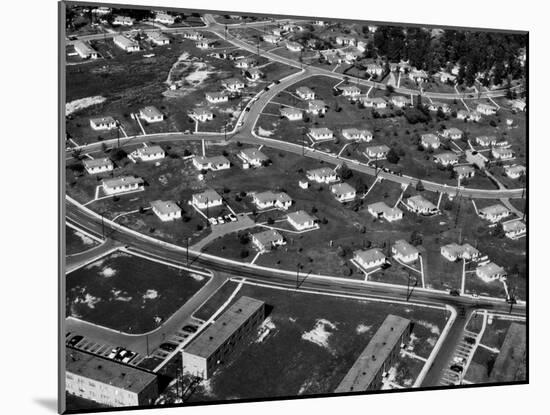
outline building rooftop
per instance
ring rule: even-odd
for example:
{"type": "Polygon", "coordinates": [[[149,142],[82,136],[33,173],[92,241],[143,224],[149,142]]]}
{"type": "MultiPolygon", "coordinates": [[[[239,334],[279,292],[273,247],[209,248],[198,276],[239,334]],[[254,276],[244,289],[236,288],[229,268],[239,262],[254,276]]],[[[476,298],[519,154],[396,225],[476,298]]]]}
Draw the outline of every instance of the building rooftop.
{"type": "Polygon", "coordinates": [[[411,203],[421,209],[427,209],[429,210],[436,209],[436,206],[431,202],[420,195],[415,195],[407,199],[408,203],[410,201],[411,203]]]}
{"type": "Polygon", "coordinates": [[[119,177],[106,179],[103,179],[103,185],[106,187],[118,187],[123,185],[142,184],[144,183],[143,179],[139,177],[127,176],[123,176],[119,177]]]}
{"type": "Polygon", "coordinates": [[[89,120],[95,124],[106,123],[108,124],[116,122],[114,118],[111,116],[103,116],[105,117],[100,117],[92,118],[89,120]]]}
{"type": "Polygon", "coordinates": [[[349,194],[350,193],[355,193],[356,189],[347,183],[343,182],[344,183],[338,183],[331,186],[330,188],[333,193],[340,196],[349,194]]]}
{"type": "Polygon", "coordinates": [[[479,212],[485,215],[498,215],[502,214],[509,213],[509,209],[504,206],[500,204],[496,204],[480,209],[479,212]]]}
{"type": "Polygon", "coordinates": [[[282,115],[295,115],[300,114],[303,112],[300,109],[291,107],[281,107],[280,111],[282,115]]]}
{"type": "Polygon", "coordinates": [[[455,166],[453,169],[456,173],[460,175],[465,174],[471,174],[469,173],[475,172],[475,170],[472,166],[466,165],[462,166],[455,166]]]}
{"type": "Polygon", "coordinates": [[[201,164],[205,164],[210,163],[214,165],[224,164],[228,164],[230,163],[228,159],[224,156],[222,155],[218,155],[220,156],[210,156],[212,157],[204,156],[195,156],[196,161],[201,164]]]}
{"type": "Polygon", "coordinates": [[[309,109],[324,109],[326,106],[325,102],[323,100],[319,100],[316,99],[308,101],[308,105],[309,109]]]}
{"type": "Polygon", "coordinates": [[[380,201],[382,202],[377,202],[368,205],[368,209],[369,209],[375,212],[385,214],[391,216],[402,212],[399,208],[395,207],[391,207],[386,204],[387,203],[380,201]]]}
{"type": "Polygon", "coordinates": [[[288,194],[284,192],[280,192],[264,191],[266,192],[261,192],[257,193],[254,195],[255,199],[261,202],[280,201],[284,203],[291,202],[292,200],[288,194]]]}
{"type": "Polygon", "coordinates": [[[184,352],[205,358],[206,359],[213,355],[222,345],[226,343],[236,330],[240,327],[259,309],[264,306],[264,302],[247,296],[241,296],[238,300],[227,309],[214,323],[209,326],[184,349],[184,352]]]}
{"type": "Polygon", "coordinates": [[[401,337],[407,330],[410,326],[410,320],[395,315],[389,314],[343,379],[334,392],[366,391],[372,382],[397,343],[400,342],[401,337]]]}
{"type": "Polygon", "coordinates": [[[300,224],[304,224],[315,220],[314,219],[313,217],[303,210],[301,210],[294,212],[287,215],[289,220],[290,219],[296,223],[300,224]]]}
{"type": "Polygon", "coordinates": [[[140,111],[142,114],[150,118],[162,117],[163,115],[156,107],[152,106],[147,106],[140,110],[140,111]]]}
{"type": "Polygon", "coordinates": [[[138,43],[137,42],[122,35],[115,35],[113,38],[114,41],[124,46],[125,47],[133,47],[138,46],[138,43]]]}
{"type": "Polygon", "coordinates": [[[402,239],[396,241],[393,246],[398,253],[399,254],[405,256],[415,255],[419,253],[419,250],[414,246],[408,242],[402,239]]]}
{"type": "Polygon", "coordinates": [[[526,224],[520,220],[515,220],[513,221],[504,223],[503,226],[503,230],[506,232],[520,231],[524,229],[526,229],[526,224]]]}
{"type": "Polygon", "coordinates": [[[249,160],[267,161],[269,160],[269,157],[268,157],[263,153],[259,150],[255,148],[249,148],[241,150],[241,154],[246,158],[249,160]]]}
{"type": "Polygon", "coordinates": [[[370,146],[366,148],[366,151],[378,154],[379,153],[385,153],[389,152],[390,148],[386,145],[378,145],[374,146],[370,146]]]}
{"type": "Polygon", "coordinates": [[[335,171],[331,168],[327,167],[322,167],[314,169],[306,171],[307,175],[323,177],[336,175],[335,171]]]}
{"type": "Polygon", "coordinates": [[[108,158],[104,157],[104,158],[91,159],[87,159],[83,160],[83,163],[86,168],[92,168],[106,166],[113,165],[112,161],[108,158]]]}
{"type": "Polygon", "coordinates": [[[137,150],[138,154],[142,156],[153,155],[160,153],[162,153],[165,151],[158,145],[154,145],[146,147],[142,147],[137,150]]]}
{"type": "Polygon", "coordinates": [[[150,203],[151,207],[158,211],[162,214],[168,214],[180,211],[181,209],[175,202],[171,201],[156,200],[151,202],[150,203]]]}
{"type": "Polygon", "coordinates": [[[119,363],[115,361],[103,358],[74,349],[66,348],[66,371],[70,373],[129,391],[139,393],[152,383],[157,381],[157,376],[149,372],[119,363]]]}
{"type": "Polygon", "coordinates": [[[438,137],[434,134],[428,133],[430,134],[423,134],[421,137],[421,138],[422,143],[425,143],[430,145],[439,143],[440,141],[438,137]]]}
{"type": "Polygon", "coordinates": [[[505,272],[504,268],[492,262],[487,263],[487,264],[479,266],[477,269],[479,272],[484,274],[488,276],[491,276],[497,274],[502,274],[505,272]]]}
{"type": "Polygon", "coordinates": [[[148,32],[148,37],[152,40],[162,41],[165,40],[169,40],[169,38],[165,35],[160,32],[148,32]]]}
{"type": "Polygon", "coordinates": [[[302,86],[296,89],[296,91],[297,93],[302,94],[313,94],[314,92],[312,89],[306,86],[302,86]]]}
{"type": "Polygon", "coordinates": [[[434,156],[434,158],[440,161],[444,161],[449,162],[455,160],[457,160],[458,162],[459,157],[456,153],[448,152],[444,152],[446,153],[441,153],[434,156]]]}
{"type": "Polygon", "coordinates": [[[309,132],[313,135],[320,135],[331,134],[334,132],[328,128],[324,127],[320,127],[322,128],[310,128],[309,132]]]}
{"type": "Polygon", "coordinates": [[[379,249],[375,248],[374,249],[364,250],[359,250],[354,252],[354,255],[361,259],[364,262],[368,263],[382,259],[386,259],[386,255],[379,249]]]}
{"type": "Polygon", "coordinates": [[[263,231],[253,234],[252,237],[258,241],[262,246],[270,246],[277,241],[279,241],[283,238],[281,234],[277,231],[273,229],[269,229],[264,231],[263,231]]]}
{"type": "Polygon", "coordinates": [[[193,196],[197,201],[199,203],[203,203],[210,202],[223,199],[222,198],[216,191],[209,189],[201,193],[195,194],[193,196]]]}
{"type": "Polygon", "coordinates": [[[93,48],[83,41],[79,40],[76,40],[73,45],[75,49],[80,51],[81,53],[89,55],[94,53],[96,52],[93,48]]]}

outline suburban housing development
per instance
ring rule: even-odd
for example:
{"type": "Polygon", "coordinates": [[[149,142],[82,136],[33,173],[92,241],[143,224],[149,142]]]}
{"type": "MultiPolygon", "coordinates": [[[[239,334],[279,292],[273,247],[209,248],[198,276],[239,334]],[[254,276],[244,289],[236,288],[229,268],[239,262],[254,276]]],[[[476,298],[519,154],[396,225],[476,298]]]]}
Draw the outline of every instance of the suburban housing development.
{"type": "Polygon", "coordinates": [[[62,129],[65,188],[64,281],[65,409],[72,410],[184,405],[288,397],[526,382],[528,280],[528,166],[527,35],[519,32],[443,28],[215,12],[134,9],[128,6],[100,7],[94,4],[72,3],[66,7],[63,74],[66,82],[65,123],[62,129]]]}

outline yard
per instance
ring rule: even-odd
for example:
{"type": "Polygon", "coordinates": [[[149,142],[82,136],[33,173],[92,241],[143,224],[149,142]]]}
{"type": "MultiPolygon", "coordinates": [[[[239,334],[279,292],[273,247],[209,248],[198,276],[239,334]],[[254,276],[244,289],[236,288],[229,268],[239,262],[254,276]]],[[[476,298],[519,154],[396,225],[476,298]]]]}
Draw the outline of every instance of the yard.
{"type": "MultiPolygon", "coordinates": [[[[187,402],[308,395],[332,392],[372,337],[386,316],[390,313],[408,318],[415,322],[412,341],[413,352],[425,358],[429,355],[445,323],[446,312],[393,304],[383,304],[375,302],[277,290],[244,284],[233,301],[244,295],[265,301],[270,312],[258,333],[232,355],[227,365],[220,368],[209,381],[202,383],[187,402]],[[291,370],[274,370],[275,367],[294,368],[291,370]]],[[[396,366],[397,380],[404,386],[411,386],[423,365],[421,360],[404,358],[396,366]]],[[[219,304],[229,297],[228,290],[224,290],[218,299],[215,294],[209,301],[219,304]]],[[[206,318],[208,313],[204,312],[201,317],[206,318]]]]}
{"type": "Polygon", "coordinates": [[[207,277],[189,273],[187,271],[128,254],[121,251],[117,251],[67,275],[66,302],[67,315],[116,330],[128,333],[139,334],[153,330],[162,324],[207,282],[207,277]]]}
{"type": "Polygon", "coordinates": [[[98,242],[86,235],[81,232],[74,229],[68,226],[65,226],[66,250],[66,255],[71,255],[79,253],[85,251],[94,247],[98,245],[98,242]]]}

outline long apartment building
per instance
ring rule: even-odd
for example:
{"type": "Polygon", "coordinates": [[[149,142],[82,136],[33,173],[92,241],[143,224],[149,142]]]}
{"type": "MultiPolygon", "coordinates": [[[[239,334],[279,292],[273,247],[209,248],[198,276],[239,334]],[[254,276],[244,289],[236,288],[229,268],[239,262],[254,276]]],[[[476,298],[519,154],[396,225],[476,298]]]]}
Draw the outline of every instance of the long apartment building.
{"type": "Polygon", "coordinates": [[[399,355],[401,344],[407,341],[411,332],[411,321],[396,315],[389,314],[361,354],[335,390],[335,393],[354,392],[377,390],[381,389],[383,375],[396,361],[399,355]]]}
{"type": "Polygon", "coordinates": [[[195,339],[182,352],[183,371],[207,380],[211,376],[218,366],[223,364],[227,358],[241,342],[244,337],[256,329],[263,322],[265,315],[265,302],[246,296],[242,296],[232,305],[211,325],[195,339]]]}
{"type": "Polygon", "coordinates": [[[65,373],[66,391],[70,394],[113,407],[152,405],[158,396],[158,380],[155,374],[108,359],[74,349],[66,349],[66,369],[65,373]]]}

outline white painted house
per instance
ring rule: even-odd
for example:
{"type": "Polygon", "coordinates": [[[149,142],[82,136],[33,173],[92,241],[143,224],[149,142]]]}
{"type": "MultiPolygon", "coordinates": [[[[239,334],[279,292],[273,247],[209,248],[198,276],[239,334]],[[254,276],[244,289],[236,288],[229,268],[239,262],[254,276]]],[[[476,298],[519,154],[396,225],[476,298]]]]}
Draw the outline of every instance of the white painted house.
{"type": "Polygon", "coordinates": [[[140,190],[144,190],[144,183],[143,179],[139,177],[127,176],[122,176],[115,178],[103,179],[102,183],[104,192],[109,195],[113,195],[133,191],[140,190]]]}
{"type": "Polygon", "coordinates": [[[359,250],[354,252],[354,259],[362,268],[367,269],[377,267],[384,265],[387,261],[386,257],[381,250],[377,249],[371,249],[367,250],[359,250]]]}
{"type": "Polygon", "coordinates": [[[310,100],[315,99],[315,95],[314,91],[310,89],[311,88],[304,86],[302,86],[296,89],[296,93],[301,99],[306,100],[310,100]]]}
{"type": "Polygon", "coordinates": [[[384,72],[384,68],[380,65],[376,64],[372,63],[374,64],[370,64],[366,65],[366,70],[365,68],[366,73],[371,74],[369,75],[379,76],[384,72]]]}
{"type": "Polygon", "coordinates": [[[134,22],[135,21],[131,18],[127,16],[117,16],[113,19],[112,24],[114,26],[133,26],[134,22]]]}
{"type": "Polygon", "coordinates": [[[422,134],[421,139],[421,144],[424,148],[428,149],[430,148],[432,149],[436,149],[440,147],[440,141],[438,137],[434,134],[428,133],[430,134],[422,134]]]}
{"type": "Polygon", "coordinates": [[[308,112],[314,114],[314,115],[325,114],[326,112],[326,105],[324,101],[320,100],[313,99],[313,100],[308,101],[308,112]]]}
{"type": "Polygon", "coordinates": [[[97,174],[111,171],[115,168],[112,162],[109,158],[104,157],[104,158],[91,159],[87,159],[83,160],[84,167],[88,174],[97,174]]]}
{"type": "Polygon", "coordinates": [[[309,130],[309,134],[311,138],[315,141],[329,140],[333,138],[333,131],[325,127],[321,127],[323,128],[310,128],[309,130]]]}
{"type": "Polygon", "coordinates": [[[355,46],[356,44],[356,40],[354,37],[346,36],[337,36],[335,40],[338,45],[343,46],[355,46]]]}
{"type": "Polygon", "coordinates": [[[364,107],[370,108],[381,109],[387,108],[387,101],[383,98],[379,97],[371,98],[363,96],[362,97],[361,95],[360,100],[364,107]]]}
{"type": "Polygon", "coordinates": [[[89,44],[84,42],[85,41],[77,40],[79,41],[75,41],[73,45],[75,50],[81,58],[86,59],[96,59],[98,58],[98,54],[89,44]]]}
{"type": "Polygon", "coordinates": [[[212,120],[213,120],[214,116],[213,112],[207,109],[203,108],[194,108],[189,114],[190,117],[195,120],[199,122],[206,122],[212,120]]]}
{"type": "Polygon", "coordinates": [[[115,129],[117,128],[117,124],[116,120],[112,117],[111,116],[108,116],[104,117],[94,118],[90,119],[90,125],[92,129],[97,130],[108,130],[115,129]]]}
{"type": "Polygon", "coordinates": [[[434,156],[434,158],[435,162],[444,166],[453,165],[457,164],[459,160],[459,156],[455,153],[451,152],[444,152],[446,153],[441,153],[434,156]]]}
{"type": "Polygon", "coordinates": [[[335,184],[330,187],[331,192],[338,201],[342,203],[351,201],[355,199],[356,195],[356,189],[347,183],[344,182],[342,183],[335,184]]]}
{"type": "Polygon", "coordinates": [[[258,233],[252,234],[251,237],[252,242],[257,248],[260,252],[264,252],[269,251],[277,247],[285,244],[284,238],[280,233],[273,229],[269,229],[258,233]]]}
{"type": "Polygon", "coordinates": [[[229,78],[222,81],[222,85],[229,91],[232,92],[239,92],[243,89],[245,88],[245,82],[237,78],[229,78]]]}
{"type": "Polygon", "coordinates": [[[504,206],[500,204],[496,204],[480,209],[479,209],[478,213],[480,217],[494,223],[498,222],[504,218],[510,215],[510,210],[504,206]]]}
{"type": "Polygon", "coordinates": [[[513,179],[517,179],[526,173],[526,167],[521,165],[512,165],[510,166],[505,166],[504,169],[507,176],[513,179]]]}
{"type": "Polygon", "coordinates": [[[345,138],[349,140],[356,140],[366,142],[370,142],[373,138],[373,133],[366,129],[348,128],[342,130],[342,136],[345,138]]]}
{"type": "Polygon", "coordinates": [[[444,138],[455,140],[458,139],[462,139],[463,133],[460,129],[453,127],[445,129],[441,133],[444,138]]]}
{"type": "Polygon", "coordinates": [[[497,107],[493,105],[484,103],[479,103],[476,108],[476,111],[481,114],[486,115],[495,115],[497,111],[497,107]]]}
{"type": "Polygon", "coordinates": [[[165,157],[165,152],[160,146],[156,145],[144,147],[139,148],[130,155],[142,161],[152,161],[162,159],[165,157]]]}
{"type": "Polygon", "coordinates": [[[507,160],[511,159],[515,156],[514,155],[513,151],[509,148],[502,148],[496,147],[491,150],[491,153],[494,158],[498,160],[507,160]]]}
{"type": "Polygon", "coordinates": [[[162,24],[169,25],[174,24],[175,22],[175,17],[167,13],[163,12],[157,12],[155,16],[154,21],[162,24]]]}
{"type": "Polygon", "coordinates": [[[113,37],[113,42],[120,48],[127,52],[136,52],[140,50],[139,43],[122,35],[117,35],[113,37]]]}
{"type": "Polygon", "coordinates": [[[454,243],[453,243],[442,246],[440,249],[441,255],[448,260],[453,262],[459,259],[472,260],[477,258],[480,256],[480,252],[475,248],[471,245],[467,243],[461,245],[454,243]]]}
{"type": "Polygon", "coordinates": [[[147,122],[150,123],[162,122],[164,120],[164,116],[162,112],[159,111],[156,107],[152,106],[147,106],[143,108],[141,108],[139,113],[140,117],[141,118],[147,122]]]}
{"type": "Polygon", "coordinates": [[[355,98],[361,94],[361,89],[356,86],[352,85],[346,85],[338,88],[342,91],[342,96],[347,97],[355,98]]]}
{"type": "Polygon", "coordinates": [[[156,45],[160,46],[169,44],[170,43],[170,39],[165,35],[160,32],[148,32],[147,35],[150,41],[156,45]]]}
{"type": "Polygon", "coordinates": [[[265,163],[269,162],[269,157],[267,156],[259,150],[254,148],[248,148],[240,151],[239,156],[244,162],[254,167],[262,167],[265,163]]]}
{"type": "Polygon", "coordinates": [[[333,183],[339,180],[339,179],[336,173],[332,168],[326,167],[314,169],[306,171],[306,177],[310,180],[319,183],[327,183],[325,184],[333,183]]]}
{"type": "Polygon", "coordinates": [[[403,108],[408,105],[410,104],[410,100],[407,98],[401,95],[395,95],[391,97],[391,101],[393,105],[399,108],[403,108]]]}
{"type": "Polygon", "coordinates": [[[300,43],[291,41],[287,41],[286,44],[286,48],[290,51],[295,52],[299,52],[303,50],[303,46],[300,43]]]}
{"type": "Polygon", "coordinates": [[[426,215],[433,214],[437,213],[438,211],[437,207],[427,199],[420,195],[416,195],[408,198],[405,203],[408,208],[413,212],[426,215]]]}
{"type": "Polygon", "coordinates": [[[382,217],[388,221],[391,222],[402,219],[404,213],[400,209],[396,207],[392,207],[388,206],[385,202],[375,202],[377,203],[370,204],[367,209],[369,213],[373,216],[378,219],[382,217]]]}
{"type": "Polygon", "coordinates": [[[299,108],[287,107],[281,107],[280,110],[281,115],[291,121],[294,121],[303,119],[303,115],[302,110],[298,109],[299,108]]]}
{"type": "Polygon", "coordinates": [[[206,91],[205,96],[208,102],[215,104],[228,102],[229,98],[227,94],[223,91],[217,91],[215,92],[207,92],[206,91]]]}
{"type": "Polygon", "coordinates": [[[195,167],[199,170],[209,170],[216,171],[228,169],[230,168],[230,161],[222,155],[220,156],[214,156],[210,157],[202,156],[195,156],[192,162],[195,167]]]}
{"type": "Polygon", "coordinates": [[[253,194],[252,198],[254,203],[258,209],[265,209],[269,208],[274,207],[285,210],[289,209],[293,202],[293,201],[287,193],[281,192],[266,191],[264,192],[260,192],[253,194]]]}
{"type": "Polygon", "coordinates": [[[394,244],[391,249],[393,256],[398,260],[405,263],[410,263],[416,261],[419,257],[419,250],[414,246],[406,241],[402,239],[401,240],[397,240],[394,244]]]}
{"type": "Polygon", "coordinates": [[[156,200],[149,203],[154,213],[158,216],[161,221],[166,222],[175,220],[181,218],[181,209],[175,202],[171,201],[156,200]]]}
{"type": "Polygon", "coordinates": [[[223,205],[223,199],[218,193],[213,190],[209,189],[201,193],[194,194],[192,197],[192,204],[199,209],[204,209],[223,205]]]}
{"type": "Polygon", "coordinates": [[[300,231],[308,229],[315,227],[315,219],[303,210],[300,210],[295,212],[287,214],[287,220],[296,230],[300,231]]]}
{"type": "Polygon", "coordinates": [[[503,229],[505,234],[508,238],[515,239],[526,234],[527,230],[526,224],[520,220],[516,220],[514,221],[510,221],[503,224],[503,229]]]}
{"type": "Polygon", "coordinates": [[[487,263],[487,264],[479,266],[476,270],[476,275],[480,278],[486,282],[497,280],[501,280],[501,281],[506,279],[507,275],[506,271],[501,267],[492,262],[487,263]]]}
{"type": "Polygon", "coordinates": [[[272,44],[276,44],[279,42],[280,38],[281,37],[271,34],[267,34],[262,36],[263,41],[272,44]]]}
{"type": "Polygon", "coordinates": [[[368,156],[370,159],[379,160],[385,159],[390,149],[387,145],[379,145],[375,146],[371,146],[367,147],[365,151],[368,156]]]}
{"type": "Polygon", "coordinates": [[[486,147],[495,145],[497,141],[497,137],[495,136],[478,136],[475,138],[476,144],[477,144],[481,146],[486,147]]]}
{"type": "Polygon", "coordinates": [[[459,166],[455,166],[453,169],[456,175],[456,177],[460,179],[460,180],[474,177],[475,175],[475,170],[472,166],[466,165],[463,165],[459,166]]]}

